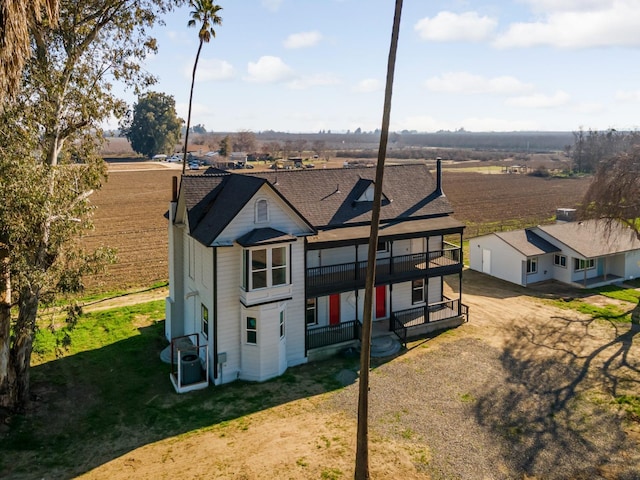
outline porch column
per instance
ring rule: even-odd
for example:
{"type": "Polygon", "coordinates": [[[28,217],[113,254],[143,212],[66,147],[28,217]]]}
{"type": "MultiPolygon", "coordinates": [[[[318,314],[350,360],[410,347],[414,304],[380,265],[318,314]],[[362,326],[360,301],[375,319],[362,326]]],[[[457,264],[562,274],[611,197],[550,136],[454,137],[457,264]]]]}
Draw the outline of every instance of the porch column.
{"type": "Polygon", "coordinates": [[[462,306],[462,269],[459,273],[459,290],[458,309],[458,316],[461,316],[462,306]]]}
{"type": "Polygon", "coordinates": [[[393,240],[391,240],[389,241],[390,247],[389,270],[390,275],[393,275],[394,273],[394,265],[393,246],[393,240]]]}
{"type": "Polygon", "coordinates": [[[393,283],[389,284],[389,313],[390,311],[389,320],[389,331],[393,331],[393,320],[392,322],[393,314],[393,283]]]}

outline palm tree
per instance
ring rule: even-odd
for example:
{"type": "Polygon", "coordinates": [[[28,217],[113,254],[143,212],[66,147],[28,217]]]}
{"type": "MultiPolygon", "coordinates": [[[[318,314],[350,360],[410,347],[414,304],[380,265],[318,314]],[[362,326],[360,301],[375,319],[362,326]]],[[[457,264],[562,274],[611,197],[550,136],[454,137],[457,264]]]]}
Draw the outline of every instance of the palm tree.
{"type": "Polygon", "coordinates": [[[373,293],[375,278],[376,256],[376,248],[378,237],[384,167],[389,131],[392,91],[402,5],[402,0],[396,0],[391,42],[387,67],[387,73],[381,133],[376,170],[369,243],[368,248],[368,258],[366,278],[361,347],[357,432],[356,459],[354,476],[355,480],[362,480],[369,479],[368,448],[368,398],[371,340],[373,293]]]}
{"type": "Polygon", "coordinates": [[[2,103],[15,97],[18,90],[25,61],[30,55],[31,43],[30,32],[32,28],[37,28],[37,24],[44,20],[52,24],[56,24],[58,17],[58,0],[35,0],[28,2],[21,0],[0,0],[0,108],[2,103]]]}
{"type": "Polygon", "coordinates": [[[191,116],[194,85],[198,62],[202,47],[205,42],[209,43],[212,37],[215,38],[216,33],[213,27],[222,23],[222,18],[217,14],[223,8],[218,5],[214,4],[212,0],[190,0],[189,3],[194,10],[190,11],[191,18],[188,23],[188,27],[200,26],[198,34],[199,40],[199,44],[193,67],[188,113],[185,137],[185,142],[182,173],[185,173],[191,116]]]}

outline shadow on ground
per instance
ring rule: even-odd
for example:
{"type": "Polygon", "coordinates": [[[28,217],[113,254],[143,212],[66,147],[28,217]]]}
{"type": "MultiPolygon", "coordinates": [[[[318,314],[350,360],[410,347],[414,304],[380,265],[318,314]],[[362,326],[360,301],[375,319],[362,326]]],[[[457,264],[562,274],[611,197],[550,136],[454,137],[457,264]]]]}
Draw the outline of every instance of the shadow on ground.
{"type": "Polygon", "coordinates": [[[140,334],[104,347],[55,360],[31,369],[34,399],[27,415],[13,417],[0,433],[0,478],[73,478],[141,446],[203,427],[214,425],[292,401],[324,393],[342,387],[336,375],[346,369],[357,369],[357,359],[342,357],[289,369],[284,375],[272,381],[257,384],[238,382],[181,395],[175,393],[169,380],[170,366],[160,362],[159,353],[164,348],[163,321],[138,330],[140,334]]]}
{"type": "Polygon", "coordinates": [[[634,339],[638,350],[638,329],[625,324],[606,323],[593,320],[577,320],[558,317],[546,323],[525,322],[511,327],[510,338],[500,358],[507,381],[496,388],[490,388],[479,397],[475,409],[477,422],[504,439],[503,456],[510,470],[538,478],[597,479],[601,478],[640,479],[640,459],[636,443],[626,435],[624,426],[639,420],[617,406],[616,400],[626,395],[638,396],[640,392],[640,363],[638,355],[632,351],[634,339]]]}

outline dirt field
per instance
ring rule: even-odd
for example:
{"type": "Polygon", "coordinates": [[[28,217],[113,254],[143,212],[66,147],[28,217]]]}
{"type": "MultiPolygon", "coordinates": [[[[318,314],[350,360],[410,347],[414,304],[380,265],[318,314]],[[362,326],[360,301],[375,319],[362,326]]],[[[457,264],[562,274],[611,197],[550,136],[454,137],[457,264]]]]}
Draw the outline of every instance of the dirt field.
{"type": "MultiPolygon", "coordinates": [[[[123,289],[148,285],[168,279],[167,248],[167,225],[164,217],[171,195],[171,177],[181,174],[181,165],[158,162],[140,162],[110,162],[108,183],[92,199],[96,209],[94,220],[95,229],[83,239],[88,248],[107,245],[118,249],[118,264],[109,266],[105,274],[88,278],[86,282],[89,291],[123,289]]],[[[579,203],[589,183],[589,179],[547,179],[518,175],[487,175],[446,169],[443,174],[443,189],[453,206],[456,218],[468,224],[466,236],[471,237],[484,232],[479,229],[478,224],[493,223],[495,229],[510,228],[524,221],[528,224],[548,222],[558,207],[572,207],[579,203]]],[[[342,159],[328,163],[328,168],[341,167],[342,159]]]]}
{"type": "MultiPolygon", "coordinates": [[[[549,305],[542,297],[553,296],[553,290],[530,291],[466,270],[464,276],[464,302],[469,305],[471,322],[436,337],[413,342],[401,355],[374,368],[371,379],[370,414],[370,466],[373,479],[461,479],[468,480],[505,479],[640,479],[640,425],[611,400],[615,396],[640,393],[640,358],[638,329],[607,323],[549,305]]],[[[338,391],[291,402],[201,430],[147,444],[104,462],[81,478],[118,480],[132,478],[334,479],[351,478],[354,466],[357,382],[338,391]]],[[[118,444],[109,448],[118,452],[118,444]]]]}

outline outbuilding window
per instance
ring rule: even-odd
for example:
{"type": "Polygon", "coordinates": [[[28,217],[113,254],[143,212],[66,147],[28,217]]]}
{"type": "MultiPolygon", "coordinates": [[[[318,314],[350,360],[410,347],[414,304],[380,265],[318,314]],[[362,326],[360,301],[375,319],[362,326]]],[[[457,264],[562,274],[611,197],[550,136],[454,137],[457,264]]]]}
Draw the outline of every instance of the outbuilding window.
{"type": "Polygon", "coordinates": [[[533,257],[528,259],[527,260],[527,274],[533,274],[537,273],[538,259],[537,257],[533,257]]]}
{"type": "Polygon", "coordinates": [[[594,259],[582,259],[574,258],[574,270],[577,271],[581,271],[595,268],[595,263],[594,259]]]}
{"type": "Polygon", "coordinates": [[[555,254],[554,257],[554,265],[557,266],[561,267],[566,268],[567,264],[567,257],[564,255],[559,254],[555,254]]]}

